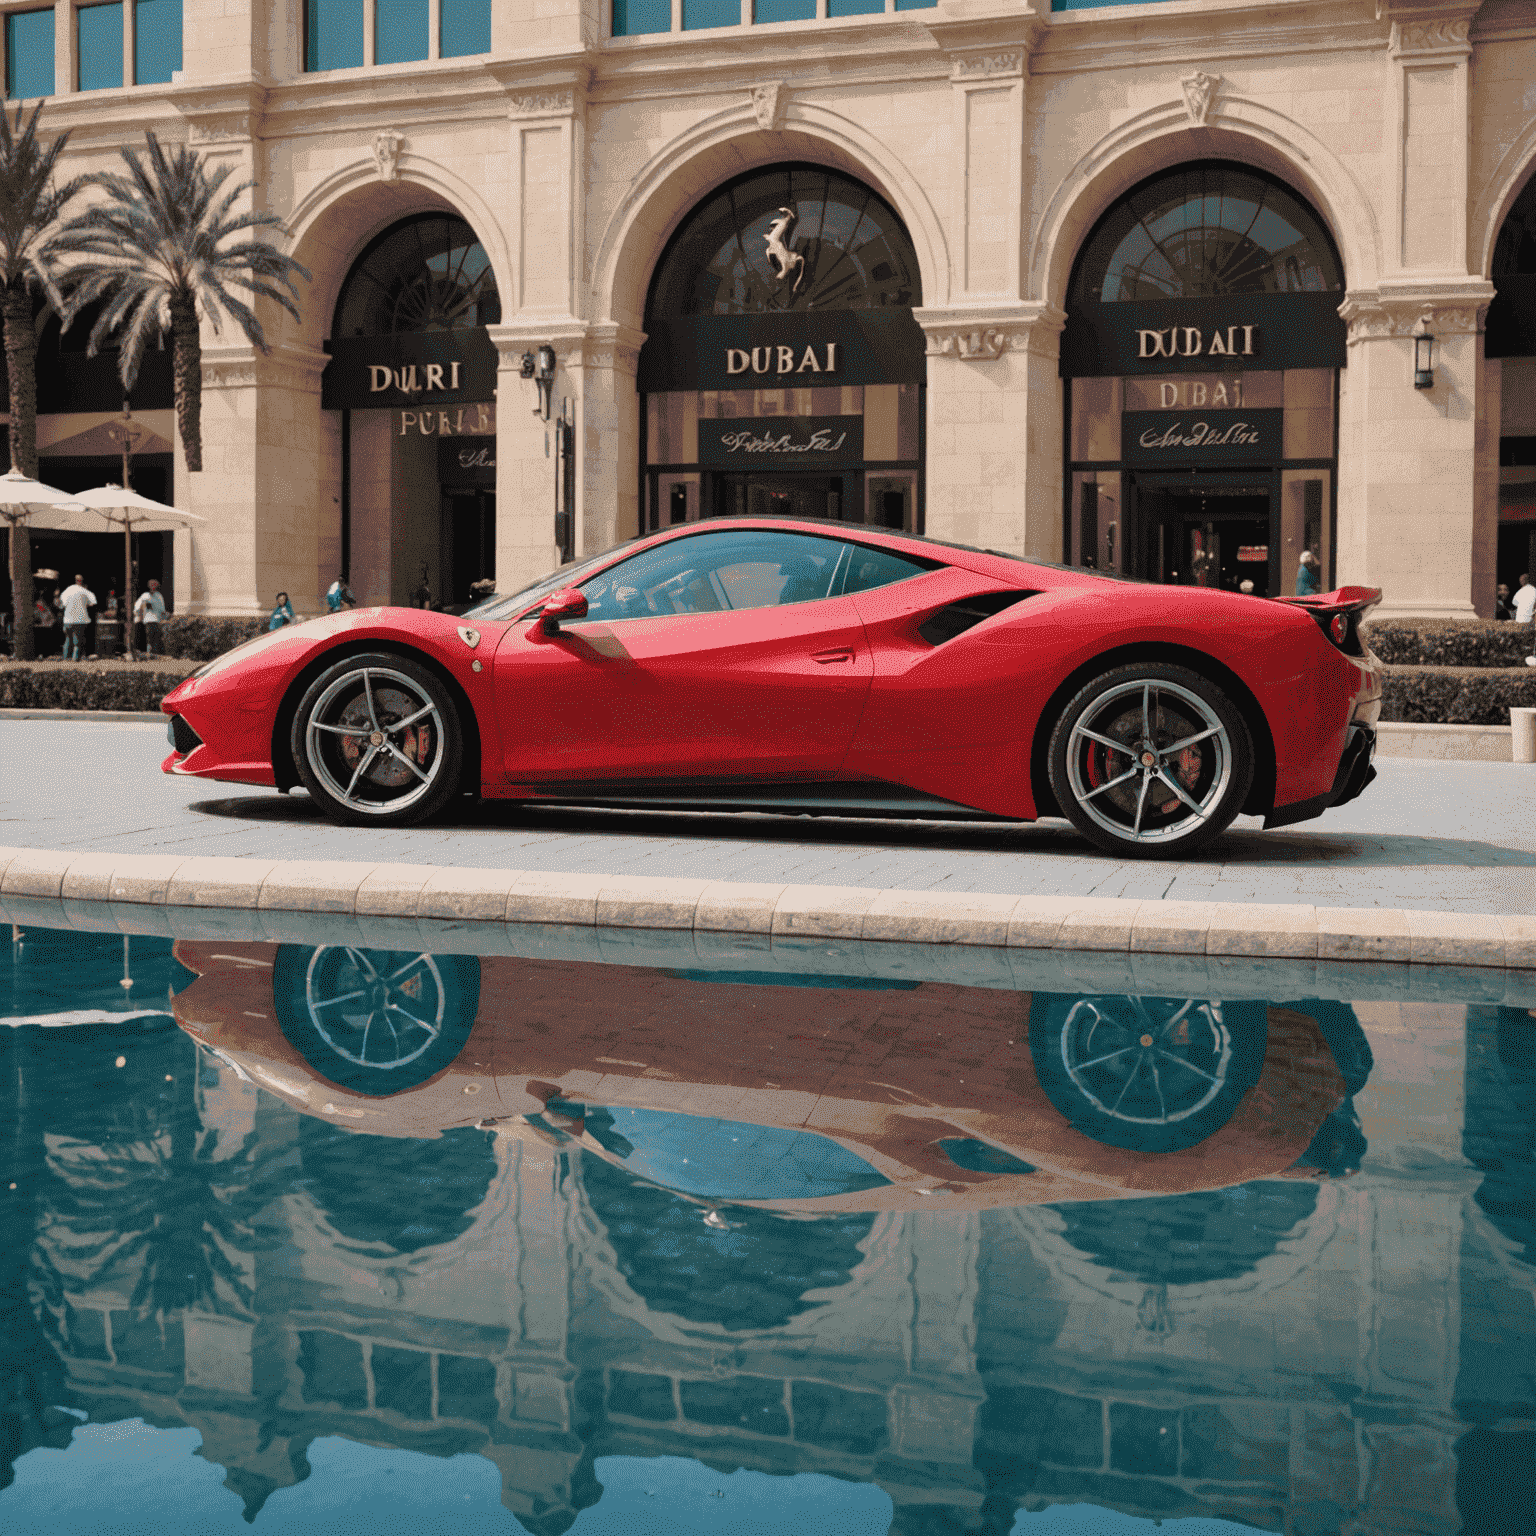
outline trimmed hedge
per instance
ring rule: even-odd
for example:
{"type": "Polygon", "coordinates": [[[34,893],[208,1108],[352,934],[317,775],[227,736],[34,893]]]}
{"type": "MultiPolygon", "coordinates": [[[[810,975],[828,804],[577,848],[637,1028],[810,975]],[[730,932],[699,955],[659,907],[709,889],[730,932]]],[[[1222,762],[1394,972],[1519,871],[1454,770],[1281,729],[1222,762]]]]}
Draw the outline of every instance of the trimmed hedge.
{"type": "Polygon", "coordinates": [[[267,620],[259,617],[226,618],[195,615],[173,615],[162,621],[162,641],[166,655],[204,662],[211,660],[246,640],[266,631],[267,620]]]}
{"type": "Polygon", "coordinates": [[[1504,669],[1467,667],[1389,667],[1384,671],[1382,720],[1386,722],[1510,725],[1509,707],[1536,707],[1536,668],[1521,667],[1504,669]]]}
{"type": "Polygon", "coordinates": [[[184,671],[160,671],[151,664],[117,664],[107,668],[94,668],[88,663],[60,663],[53,665],[0,665],[0,707],[11,708],[145,712],[158,710],[163,697],[184,680],[184,671]]]}
{"type": "Polygon", "coordinates": [[[1536,648],[1532,626],[1511,621],[1434,619],[1368,620],[1362,631],[1367,644],[1382,662],[1393,665],[1442,667],[1497,668],[1523,667],[1523,658],[1536,648]]]}

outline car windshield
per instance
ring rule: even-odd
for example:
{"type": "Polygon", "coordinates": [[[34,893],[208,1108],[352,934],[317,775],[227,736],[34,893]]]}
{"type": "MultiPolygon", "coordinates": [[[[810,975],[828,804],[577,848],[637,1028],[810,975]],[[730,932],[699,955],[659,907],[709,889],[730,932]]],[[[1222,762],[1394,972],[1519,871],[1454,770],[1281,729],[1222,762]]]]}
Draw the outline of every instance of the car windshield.
{"type": "Polygon", "coordinates": [[[511,619],[539,599],[570,586],[576,586],[591,573],[609,562],[637,540],[628,540],[584,561],[563,566],[533,584],[510,595],[493,594],[465,612],[462,616],[493,620],[511,619]]]}

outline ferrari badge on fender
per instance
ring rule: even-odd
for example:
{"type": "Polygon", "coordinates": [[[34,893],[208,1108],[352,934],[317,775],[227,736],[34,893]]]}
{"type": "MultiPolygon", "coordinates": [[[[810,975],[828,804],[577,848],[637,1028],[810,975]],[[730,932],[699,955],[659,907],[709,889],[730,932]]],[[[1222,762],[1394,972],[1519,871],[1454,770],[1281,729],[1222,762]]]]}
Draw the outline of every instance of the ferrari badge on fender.
{"type": "Polygon", "coordinates": [[[457,630],[458,637],[471,649],[477,647],[480,641],[480,632],[476,629],[460,626],[457,630]]]}

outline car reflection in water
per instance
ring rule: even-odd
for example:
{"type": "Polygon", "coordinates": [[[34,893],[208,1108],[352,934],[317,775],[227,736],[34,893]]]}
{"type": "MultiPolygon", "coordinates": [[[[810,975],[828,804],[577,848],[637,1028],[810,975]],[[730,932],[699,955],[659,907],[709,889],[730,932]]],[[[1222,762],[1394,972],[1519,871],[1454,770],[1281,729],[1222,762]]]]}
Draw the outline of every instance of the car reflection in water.
{"type": "MultiPolygon", "coordinates": [[[[1351,1103],[1370,1071],[1371,1053],[1350,1006],[1320,1000],[1285,1003],[989,991],[937,983],[748,972],[676,971],[362,949],[179,942],[175,956],[196,978],[175,997],[175,1019],[191,1037],[236,1071],[337,1130],[385,1139],[431,1137],[470,1127],[574,1149],[695,1206],[706,1224],[728,1229],[734,1208],[818,1216],[1185,1196],[1260,1180],[1311,1180],[1354,1172],[1365,1147],[1351,1103]]],[[[404,1168],[378,1182],[383,1217],[409,1224],[404,1168]]],[[[332,1156],[344,1181],[345,1145],[317,1129],[305,1134],[305,1168],[332,1156]]],[[[1290,1223],[1311,1197],[1298,1188],[1290,1223]]]]}

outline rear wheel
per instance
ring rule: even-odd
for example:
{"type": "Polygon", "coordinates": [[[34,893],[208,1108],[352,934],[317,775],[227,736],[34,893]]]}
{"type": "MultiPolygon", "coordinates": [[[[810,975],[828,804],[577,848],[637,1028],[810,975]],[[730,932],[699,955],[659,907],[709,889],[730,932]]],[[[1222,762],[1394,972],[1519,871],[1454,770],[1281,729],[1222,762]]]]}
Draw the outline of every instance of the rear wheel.
{"type": "Polygon", "coordinates": [[[1122,666],[1086,684],[1069,702],[1054,730],[1049,751],[1050,784],[1061,810],[1089,840],[1105,851],[1128,857],[1182,856],[1208,843],[1231,823],[1248,795],[1253,773],[1253,750],[1246,725],[1234,704],[1215,684],[1187,669],[1158,662],[1122,666]]]}
{"type": "Polygon", "coordinates": [[[386,653],[351,656],[328,669],[307,689],[294,718],[291,740],[295,766],[309,794],[331,820],[350,825],[398,826],[419,823],[441,809],[457,790],[462,758],[462,730],[454,702],[444,684],[430,670],[411,659],[386,653]]]}

